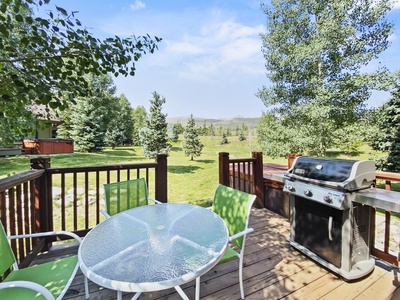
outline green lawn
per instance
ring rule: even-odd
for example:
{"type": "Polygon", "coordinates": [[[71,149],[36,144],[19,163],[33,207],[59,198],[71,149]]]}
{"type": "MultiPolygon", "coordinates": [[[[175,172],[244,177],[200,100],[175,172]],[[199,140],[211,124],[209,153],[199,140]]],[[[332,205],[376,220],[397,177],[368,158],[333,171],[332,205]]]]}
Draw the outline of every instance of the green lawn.
{"type": "MultiPolygon", "coordinates": [[[[218,152],[227,152],[234,157],[239,158],[246,158],[251,157],[251,151],[258,151],[256,140],[240,142],[237,137],[228,137],[229,143],[224,145],[220,145],[220,137],[201,137],[201,141],[205,145],[201,156],[192,161],[184,155],[181,141],[173,143],[173,147],[168,159],[168,197],[170,202],[186,202],[199,204],[203,204],[213,197],[213,193],[218,184],[218,152]]],[[[80,153],[56,155],[51,155],[51,167],[57,167],[78,166],[141,162],[150,160],[143,157],[141,147],[119,147],[115,149],[107,148],[101,153],[80,153]]],[[[29,162],[32,156],[17,156],[19,157],[0,158],[0,178],[1,178],[29,170],[29,162]]],[[[371,155],[367,146],[355,156],[350,157],[343,154],[339,151],[333,151],[329,152],[329,157],[360,159],[368,159],[371,155]]],[[[269,157],[264,157],[264,162],[271,162],[287,165],[287,158],[273,159],[269,157]]]]}

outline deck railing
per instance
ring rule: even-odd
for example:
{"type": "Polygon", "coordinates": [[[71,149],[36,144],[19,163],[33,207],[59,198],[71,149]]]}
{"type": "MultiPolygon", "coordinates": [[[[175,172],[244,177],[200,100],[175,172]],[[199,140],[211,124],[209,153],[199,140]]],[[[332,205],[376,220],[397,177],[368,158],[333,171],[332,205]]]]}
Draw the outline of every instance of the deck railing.
{"type": "MultiPolygon", "coordinates": [[[[103,184],[112,182],[144,177],[148,184],[150,197],[151,196],[162,202],[167,202],[167,155],[158,155],[156,162],[128,164],[58,168],[52,168],[50,164],[50,158],[37,158],[31,160],[31,170],[5,178],[0,179],[0,219],[7,234],[11,235],[58,230],[65,230],[74,232],[81,236],[85,235],[90,229],[101,221],[100,209],[102,205],[103,193],[103,184]]],[[[51,240],[21,240],[17,242],[12,239],[11,244],[21,266],[27,265],[51,240]]]]}
{"type": "MultiPolygon", "coordinates": [[[[400,214],[397,214],[397,226],[392,224],[396,222],[394,219],[393,212],[385,210],[384,213],[384,219],[383,232],[379,235],[383,235],[383,244],[381,248],[377,245],[377,235],[380,234],[376,230],[378,227],[376,223],[376,213],[377,209],[374,207],[372,207],[371,227],[376,229],[371,232],[371,254],[383,259],[397,266],[400,266],[400,236],[398,232],[396,237],[395,234],[397,234],[390,229],[395,228],[400,228],[400,224],[398,224],[400,218],[400,214]],[[398,246],[397,255],[391,254],[390,247],[390,241],[393,240],[398,246]]],[[[376,171],[376,179],[378,184],[380,180],[385,181],[385,190],[392,190],[392,183],[400,183],[400,174],[388,172],[376,171]]],[[[399,195],[400,198],[400,192],[399,195]]]]}
{"type": "Polygon", "coordinates": [[[237,159],[229,157],[229,153],[223,152],[219,152],[219,183],[253,194],[257,196],[254,206],[259,208],[264,207],[264,197],[263,174],[263,157],[261,152],[252,152],[252,158],[245,158],[237,159]]]}
{"type": "MultiPolygon", "coordinates": [[[[264,207],[264,195],[262,191],[269,188],[265,185],[267,181],[263,181],[262,152],[256,152],[252,153],[252,158],[241,158],[229,159],[229,153],[224,152],[219,154],[219,161],[220,183],[248,192],[258,191],[258,207],[264,207]],[[261,181],[257,180],[261,177],[261,181]]],[[[370,247],[372,255],[398,266],[400,265],[400,243],[399,236],[394,236],[395,232],[391,233],[391,228],[395,227],[394,213],[390,211],[384,211],[384,224],[383,228],[377,222],[377,208],[371,207],[372,212],[371,215],[370,247]],[[390,241],[397,240],[398,247],[397,250],[390,250],[390,241]],[[378,240],[383,240],[383,245],[380,247],[378,240]],[[394,251],[398,251],[397,255],[393,255],[394,251]],[[378,233],[378,229],[383,232],[378,233]]],[[[391,190],[391,182],[400,182],[400,174],[376,171],[376,180],[385,180],[385,189],[391,190]]],[[[288,162],[289,167],[295,156],[289,157],[288,162]]],[[[274,186],[278,188],[283,186],[281,183],[274,186]]],[[[290,209],[286,207],[285,211],[290,209]]]]}

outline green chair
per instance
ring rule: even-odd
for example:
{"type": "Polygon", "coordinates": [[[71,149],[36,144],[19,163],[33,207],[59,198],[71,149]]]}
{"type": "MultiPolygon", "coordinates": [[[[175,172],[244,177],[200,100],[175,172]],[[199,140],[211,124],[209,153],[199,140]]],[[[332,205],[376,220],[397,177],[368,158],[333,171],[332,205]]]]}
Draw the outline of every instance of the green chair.
{"type": "MultiPolygon", "coordinates": [[[[81,239],[75,234],[68,232],[61,231],[55,232],[47,232],[14,236],[6,236],[5,231],[1,223],[0,224],[0,277],[7,275],[0,284],[0,299],[48,299],[46,300],[62,299],[72,282],[79,267],[77,255],[70,256],[45,263],[31,266],[19,269],[13,252],[9,243],[9,239],[28,238],[33,238],[38,237],[67,235],[75,239],[80,243],[81,239]]],[[[87,279],[85,277],[85,292],[88,297],[87,279]]]]}
{"type": "Polygon", "coordinates": [[[229,261],[236,258],[239,258],[239,279],[241,298],[244,299],[243,278],[242,269],[243,271],[243,264],[245,241],[246,235],[255,230],[248,227],[251,208],[257,196],[222,185],[219,185],[215,192],[214,198],[211,210],[220,216],[225,222],[228,228],[230,245],[224,255],[219,262],[219,264],[229,261]]]}
{"type": "Polygon", "coordinates": [[[106,211],[102,210],[103,215],[107,218],[120,212],[126,210],[144,205],[148,205],[149,200],[155,203],[161,203],[161,202],[149,197],[148,196],[147,184],[145,178],[139,178],[137,179],[106,184],[103,185],[104,189],[104,194],[106,211]]]}

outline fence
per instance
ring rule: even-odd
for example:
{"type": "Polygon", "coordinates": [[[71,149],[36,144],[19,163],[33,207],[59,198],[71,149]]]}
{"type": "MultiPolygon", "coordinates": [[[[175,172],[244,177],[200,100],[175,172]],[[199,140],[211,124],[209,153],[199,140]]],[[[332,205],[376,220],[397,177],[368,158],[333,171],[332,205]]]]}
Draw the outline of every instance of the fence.
{"type": "MultiPolygon", "coordinates": [[[[252,158],[245,158],[229,159],[229,153],[223,152],[219,154],[219,172],[220,183],[248,192],[253,193],[257,195],[257,207],[264,207],[264,191],[271,188],[272,179],[264,180],[262,153],[260,152],[252,152],[252,158]]],[[[392,228],[400,228],[400,225],[394,222],[399,222],[400,218],[400,214],[397,214],[397,219],[394,218],[395,214],[390,211],[384,211],[384,224],[383,228],[377,222],[377,208],[371,207],[372,212],[371,217],[370,244],[371,254],[392,264],[399,266],[400,256],[400,237],[399,232],[392,232],[392,228]],[[390,247],[391,241],[398,244],[397,250],[390,251],[390,247]],[[381,249],[379,248],[378,237],[383,240],[381,249]],[[392,254],[397,251],[397,255],[392,254]]],[[[400,182],[400,174],[376,171],[376,177],[377,181],[381,180],[385,180],[385,189],[391,190],[392,182],[400,182]]],[[[282,198],[280,201],[288,206],[288,201],[284,201],[284,194],[282,191],[278,195],[282,198]]],[[[281,182],[276,182],[275,189],[282,189],[283,185],[281,182]]],[[[289,157],[288,161],[289,167],[294,158],[299,155],[292,156],[294,157],[289,157]]],[[[288,207],[281,210],[284,211],[289,211],[288,207]]],[[[288,217],[288,214],[282,214],[283,216],[288,217]]]]}
{"type": "Polygon", "coordinates": [[[254,206],[259,208],[264,207],[264,197],[263,174],[263,157],[261,152],[252,152],[252,158],[237,159],[229,158],[229,153],[223,152],[219,152],[219,181],[220,183],[246,192],[255,194],[257,197],[254,206]]]}
{"type": "MultiPolygon", "coordinates": [[[[149,185],[149,194],[162,202],[167,202],[167,155],[158,155],[156,162],[129,164],[60,168],[50,168],[50,158],[37,158],[31,160],[31,170],[5,178],[0,180],[0,219],[8,235],[25,234],[45,231],[62,230],[72,231],[83,237],[93,226],[101,221],[100,212],[103,196],[102,184],[118,181],[144,177],[149,185]]],[[[12,240],[11,245],[22,267],[26,265],[52,240],[25,240],[21,239],[17,241],[12,240]]]]}
{"type": "MultiPolygon", "coordinates": [[[[371,230],[371,254],[376,256],[397,266],[400,266],[400,231],[396,232],[392,232],[392,228],[400,229],[400,214],[397,214],[397,222],[394,218],[394,214],[390,211],[384,210],[384,220],[383,231],[380,235],[377,229],[379,224],[376,224],[377,216],[377,209],[372,206],[371,227],[375,230],[371,230]],[[390,248],[391,240],[398,244],[398,251],[397,255],[391,254],[390,248]],[[381,249],[377,248],[378,246],[377,239],[378,235],[384,237],[381,249]]],[[[376,177],[377,181],[381,180],[385,182],[385,190],[392,190],[392,183],[396,182],[400,183],[400,174],[388,172],[376,171],[376,177]]],[[[400,198],[400,192],[399,195],[400,198]]]]}

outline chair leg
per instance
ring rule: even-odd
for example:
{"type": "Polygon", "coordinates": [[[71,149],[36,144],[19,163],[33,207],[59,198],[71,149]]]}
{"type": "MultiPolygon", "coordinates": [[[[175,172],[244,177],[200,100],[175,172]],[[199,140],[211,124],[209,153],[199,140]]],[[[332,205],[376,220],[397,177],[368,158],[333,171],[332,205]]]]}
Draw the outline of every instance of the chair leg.
{"type": "Polygon", "coordinates": [[[137,300],[138,299],[142,292],[138,292],[130,299],[133,300],[137,300]]]}
{"type": "Polygon", "coordinates": [[[196,282],[195,295],[195,300],[199,300],[200,298],[200,276],[196,278],[196,282]]]}
{"type": "Polygon", "coordinates": [[[89,299],[89,293],[88,280],[86,276],[84,276],[84,280],[85,294],[85,298],[88,299],[89,299]]]}
{"type": "Polygon", "coordinates": [[[239,283],[240,287],[241,299],[245,299],[244,295],[243,278],[243,250],[239,258],[239,283]]]}

